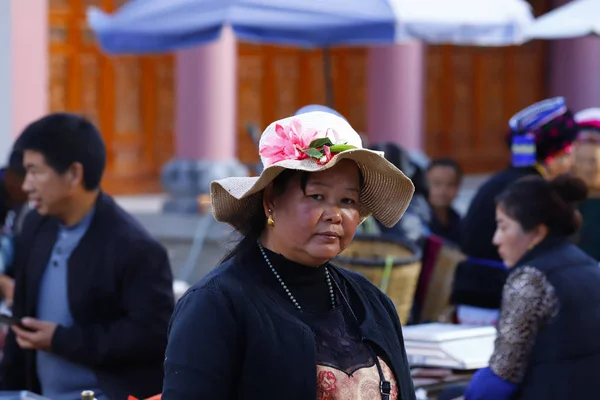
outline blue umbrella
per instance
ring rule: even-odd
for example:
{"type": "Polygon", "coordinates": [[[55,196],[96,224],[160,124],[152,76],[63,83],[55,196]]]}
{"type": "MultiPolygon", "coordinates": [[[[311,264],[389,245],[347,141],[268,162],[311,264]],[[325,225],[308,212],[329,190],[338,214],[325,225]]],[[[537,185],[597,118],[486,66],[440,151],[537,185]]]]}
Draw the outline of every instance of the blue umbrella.
{"type": "MultiPolygon", "coordinates": [[[[430,43],[446,43],[476,45],[506,45],[521,42],[523,29],[532,21],[531,8],[525,0],[132,0],[111,16],[92,6],[88,11],[88,21],[102,48],[108,53],[147,53],[169,51],[206,43],[216,39],[225,25],[230,25],[238,38],[245,41],[308,47],[327,47],[339,45],[361,45],[390,44],[410,39],[420,39],[430,43]]],[[[333,105],[329,52],[324,51],[324,63],[327,103],[333,105]]]]}
{"type": "Polygon", "coordinates": [[[87,12],[90,25],[97,35],[102,48],[113,53],[132,53],[165,51],[214,41],[219,36],[223,25],[231,25],[237,37],[245,41],[292,45],[302,47],[320,47],[346,44],[361,45],[393,42],[396,21],[388,0],[368,0],[369,7],[365,7],[365,0],[181,0],[134,0],[124,5],[115,15],[108,15],[93,7],[87,12]]]}
{"type": "Polygon", "coordinates": [[[339,45],[359,45],[390,44],[409,39],[420,39],[430,43],[444,43],[478,45],[506,45],[521,42],[523,30],[532,22],[531,8],[525,0],[132,0],[111,16],[93,7],[87,12],[90,25],[97,35],[102,49],[112,53],[128,53],[161,52],[209,42],[217,38],[224,24],[231,26],[238,38],[245,41],[308,47],[323,47],[339,45]]]}

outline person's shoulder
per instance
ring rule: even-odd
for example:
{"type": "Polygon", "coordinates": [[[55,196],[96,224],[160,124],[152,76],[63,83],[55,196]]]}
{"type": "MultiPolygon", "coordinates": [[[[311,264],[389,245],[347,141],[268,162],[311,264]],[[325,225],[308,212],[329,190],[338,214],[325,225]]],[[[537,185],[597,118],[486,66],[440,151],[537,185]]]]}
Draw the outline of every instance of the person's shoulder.
{"type": "Polygon", "coordinates": [[[49,221],[48,217],[43,216],[39,214],[37,210],[32,209],[27,212],[24,218],[23,223],[18,236],[20,240],[25,241],[33,239],[39,231],[41,226],[46,222],[49,221]]]}
{"type": "Polygon", "coordinates": [[[202,299],[207,296],[223,300],[228,299],[238,304],[238,300],[244,302],[246,298],[249,285],[248,279],[243,276],[243,268],[240,268],[240,262],[238,258],[234,257],[219,265],[201,279],[187,290],[180,300],[186,302],[194,302],[202,299]]]}
{"type": "Polygon", "coordinates": [[[449,210],[450,216],[451,219],[456,220],[460,220],[462,217],[458,210],[452,206],[451,206],[449,210]]]}
{"type": "Polygon", "coordinates": [[[33,209],[32,209],[27,212],[23,222],[23,230],[27,230],[25,231],[30,232],[33,230],[38,226],[39,226],[44,218],[39,214],[37,210],[33,209]]]}
{"type": "Polygon", "coordinates": [[[197,290],[231,291],[240,285],[244,279],[241,275],[243,275],[242,271],[240,268],[240,261],[238,257],[234,257],[218,265],[190,288],[190,291],[197,290]]]}
{"type": "Polygon", "coordinates": [[[141,249],[149,249],[164,250],[163,246],[159,243],[141,223],[125,210],[110,196],[103,194],[96,209],[97,217],[101,219],[101,228],[105,231],[107,236],[112,239],[121,246],[131,247],[141,249]]]}
{"type": "Polygon", "coordinates": [[[539,288],[546,286],[548,282],[546,275],[544,272],[534,265],[529,264],[517,268],[510,272],[507,278],[506,286],[515,288],[518,290],[528,286],[539,288]]]}

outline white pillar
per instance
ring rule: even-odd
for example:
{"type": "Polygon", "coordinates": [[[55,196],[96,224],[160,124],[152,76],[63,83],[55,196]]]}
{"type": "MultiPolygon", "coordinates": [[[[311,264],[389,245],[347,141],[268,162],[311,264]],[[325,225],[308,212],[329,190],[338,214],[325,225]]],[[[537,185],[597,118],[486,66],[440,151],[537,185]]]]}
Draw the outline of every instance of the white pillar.
{"type": "Polygon", "coordinates": [[[237,103],[237,44],[233,32],[228,28],[224,28],[220,39],[200,47],[179,52],[177,56],[177,86],[176,156],[165,165],[162,172],[162,186],[172,197],[164,206],[164,212],[198,212],[198,195],[209,193],[210,182],[231,176],[247,175],[249,170],[236,159],[237,137],[236,107],[237,103]]]}
{"type": "Polygon", "coordinates": [[[392,142],[410,150],[423,150],[423,122],[424,82],[426,71],[425,58],[426,46],[419,42],[410,43],[387,46],[374,46],[368,50],[368,68],[367,131],[370,143],[392,142]]]}
{"type": "MultiPolygon", "coordinates": [[[[4,0],[1,7],[5,7],[4,3],[9,3],[11,7],[10,13],[11,17],[11,41],[12,79],[12,133],[14,137],[20,134],[23,128],[31,122],[45,115],[48,111],[49,85],[49,46],[48,39],[49,33],[48,0],[4,0]]],[[[4,12],[0,12],[0,18],[4,18],[4,12]]],[[[1,29],[5,29],[3,23],[1,29]]]]}
{"type": "Polygon", "coordinates": [[[11,1],[0,1],[0,165],[5,165],[13,140],[12,111],[12,70],[11,15],[11,1]]]}

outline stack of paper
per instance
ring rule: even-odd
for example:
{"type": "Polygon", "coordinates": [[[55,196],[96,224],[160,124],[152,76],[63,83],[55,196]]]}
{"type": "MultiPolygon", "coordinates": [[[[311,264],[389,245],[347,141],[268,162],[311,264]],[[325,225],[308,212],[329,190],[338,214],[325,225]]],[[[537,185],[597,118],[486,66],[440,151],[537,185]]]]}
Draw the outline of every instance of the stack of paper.
{"type": "Polygon", "coordinates": [[[405,345],[410,366],[438,367],[462,370],[472,370],[486,367],[494,348],[494,343],[496,336],[496,327],[475,327],[471,326],[436,323],[407,326],[403,328],[405,345]]]}

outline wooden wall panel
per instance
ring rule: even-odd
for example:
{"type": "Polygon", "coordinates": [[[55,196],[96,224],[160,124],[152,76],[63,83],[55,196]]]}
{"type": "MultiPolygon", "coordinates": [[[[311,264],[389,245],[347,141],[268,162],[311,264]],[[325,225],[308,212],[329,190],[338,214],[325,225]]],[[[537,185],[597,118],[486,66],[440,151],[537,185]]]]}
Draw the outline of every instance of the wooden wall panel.
{"type": "Polygon", "coordinates": [[[109,57],[101,53],[85,20],[85,9],[92,4],[110,12],[121,6],[127,0],[51,0],[49,14],[50,90],[50,108],[51,112],[66,111],[82,114],[94,122],[102,132],[107,148],[107,168],[103,185],[104,190],[113,194],[127,194],[156,192],[160,190],[159,177],[161,166],[173,156],[174,146],[174,61],[172,55],[149,56],[129,56],[109,57]]]}
{"type": "MultiPolygon", "coordinates": [[[[490,172],[503,168],[509,162],[508,149],[504,139],[508,129],[508,121],[511,116],[523,108],[546,97],[546,42],[534,41],[521,46],[515,46],[495,48],[447,46],[428,46],[425,113],[425,151],[431,157],[455,157],[468,173],[490,172]]],[[[550,9],[549,0],[531,0],[536,15],[541,15],[550,9]]]]}
{"type": "MultiPolygon", "coordinates": [[[[508,162],[508,149],[504,142],[508,120],[514,113],[546,96],[546,43],[537,41],[521,46],[494,48],[459,46],[428,46],[426,63],[425,138],[425,150],[430,157],[455,157],[469,173],[488,172],[503,168],[508,162]]],[[[249,138],[246,127],[253,122],[261,132],[267,124],[279,118],[291,115],[296,109],[305,104],[326,102],[322,54],[320,50],[305,50],[283,47],[243,44],[239,45],[239,92],[238,155],[243,162],[252,163],[258,160],[256,148],[249,138]]],[[[332,67],[335,108],[347,117],[358,130],[363,132],[366,127],[366,50],[362,48],[341,48],[332,50],[332,67]]],[[[549,0],[531,0],[536,16],[549,10],[549,0]]]]}
{"type": "MultiPolygon", "coordinates": [[[[248,133],[248,124],[254,124],[260,133],[270,123],[278,119],[293,115],[296,110],[304,105],[317,103],[325,104],[325,85],[322,50],[307,50],[295,48],[238,43],[238,83],[239,87],[238,106],[238,158],[245,163],[254,163],[258,161],[257,150],[248,133]]],[[[365,130],[365,108],[366,62],[365,49],[360,48],[332,49],[331,55],[334,89],[334,105],[360,132],[365,130]]]]}
{"type": "MultiPolygon", "coordinates": [[[[112,193],[139,193],[159,190],[158,178],[161,166],[173,156],[174,112],[174,61],[171,55],[147,57],[106,57],[100,53],[85,23],[84,10],[89,5],[97,5],[110,12],[127,0],[50,0],[50,110],[83,113],[99,125],[108,147],[108,166],[103,188],[112,193]]],[[[507,154],[503,139],[509,117],[518,110],[545,97],[545,42],[533,42],[520,47],[486,48],[443,46],[428,46],[427,63],[425,122],[425,150],[431,157],[454,156],[468,172],[486,172],[500,168],[507,163],[507,154]]],[[[248,124],[254,124],[260,132],[272,121],[290,115],[301,106],[312,103],[326,103],[322,51],[241,43],[238,47],[238,156],[242,162],[251,163],[258,161],[256,148],[247,131],[248,124]]],[[[331,50],[334,87],[334,106],[362,133],[366,133],[366,50],[362,48],[340,48],[331,50]]],[[[548,0],[531,0],[537,15],[548,9],[548,0]]]]}

